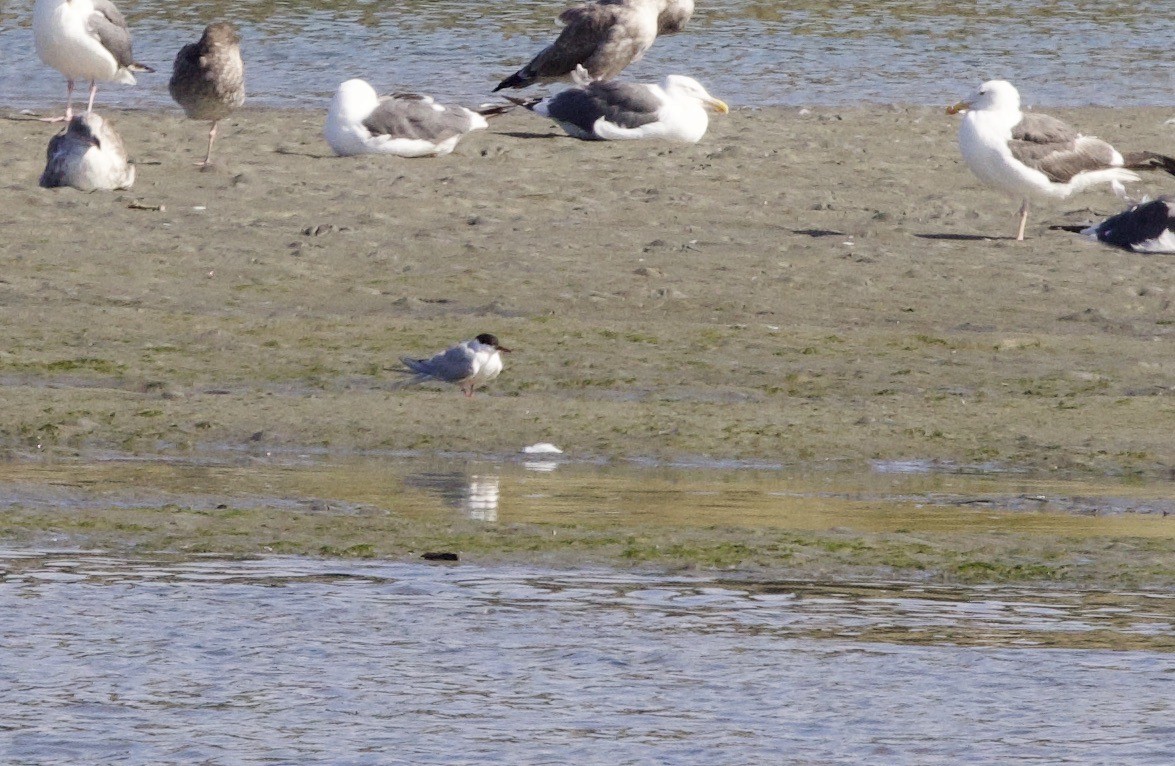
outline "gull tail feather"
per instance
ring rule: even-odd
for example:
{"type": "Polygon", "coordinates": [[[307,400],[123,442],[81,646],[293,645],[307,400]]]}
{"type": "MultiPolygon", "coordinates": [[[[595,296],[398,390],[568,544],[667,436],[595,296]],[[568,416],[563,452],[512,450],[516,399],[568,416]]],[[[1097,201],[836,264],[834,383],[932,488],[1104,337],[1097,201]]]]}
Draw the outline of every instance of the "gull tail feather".
{"type": "Polygon", "coordinates": [[[501,116],[510,112],[519,105],[519,101],[505,97],[513,102],[511,105],[489,105],[481,106],[474,111],[486,119],[490,119],[501,116]]]}
{"type": "Polygon", "coordinates": [[[1130,152],[1123,155],[1124,167],[1132,169],[1145,170],[1162,170],[1175,176],[1175,158],[1150,151],[1130,152]]]}
{"type": "Polygon", "coordinates": [[[519,70],[507,78],[501,81],[492,91],[495,92],[508,88],[518,89],[525,88],[533,84],[536,80],[535,76],[525,68],[519,70]]]}
{"type": "MultiPolygon", "coordinates": [[[[516,106],[520,106],[532,111],[539,102],[543,100],[542,98],[534,98],[526,99],[507,96],[501,96],[516,106]]],[[[507,109],[512,109],[513,107],[504,107],[507,109]]]]}
{"type": "Polygon", "coordinates": [[[1067,184],[1054,186],[1058,193],[1054,195],[1063,198],[1086,189],[1102,184],[1118,185],[1140,181],[1140,177],[1130,170],[1120,167],[1113,167],[1099,170],[1080,173],[1072,178],[1067,184]]]}

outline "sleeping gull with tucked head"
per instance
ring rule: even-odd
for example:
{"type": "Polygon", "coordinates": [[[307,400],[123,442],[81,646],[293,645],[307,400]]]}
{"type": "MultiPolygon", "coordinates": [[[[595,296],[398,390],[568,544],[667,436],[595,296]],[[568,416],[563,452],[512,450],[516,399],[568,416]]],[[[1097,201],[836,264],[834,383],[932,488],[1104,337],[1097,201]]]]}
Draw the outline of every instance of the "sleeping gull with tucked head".
{"type": "Polygon", "coordinates": [[[413,94],[399,94],[381,98],[368,83],[360,79],[352,79],[340,84],[329,110],[323,134],[336,155],[345,156],[372,153],[383,153],[406,157],[436,156],[450,154],[464,135],[471,131],[488,128],[485,117],[477,112],[461,107],[446,107],[436,103],[431,97],[413,94]]]}
{"type": "Polygon", "coordinates": [[[508,353],[512,350],[502,346],[495,334],[483,333],[472,339],[461,342],[427,359],[402,357],[401,361],[414,377],[401,385],[409,385],[431,379],[459,385],[466,397],[472,397],[475,388],[482,386],[497,377],[503,368],[501,353],[508,353]]]}
{"type": "Polygon", "coordinates": [[[511,101],[555,121],[572,137],[587,140],[661,139],[691,143],[699,141],[708,129],[708,109],[721,114],[730,111],[726,103],[710,95],[695,79],[680,75],[668,75],[662,85],[626,83],[614,81],[590,81],[581,66],[578,79],[582,84],[543,99],[524,100],[507,97],[511,101]]]}
{"type": "Polygon", "coordinates": [[[597,0],[566,9],[558,18],[565,26],[554,42],[542,50],[527,64],[495,87],[494,91],[510,88],[524,88],[534,84],[570,79],[577,68],[582,65],[593,78],[603,80],[614,78],[627,66],[640,58],[660,34],[672,34],[682,31],[695,9],[693,0],[597,0]]]}
{"type": "Polygon", "coordinates": [[[1140,180],[1132,169],[1163,169],[1175,175],[1175,159],[1151,152],[1137,152],[1124,155],[1103,140],[1081,134],[1063,122],[1047,115],[1021,112],[1019,91],[1005,80],[984,82],[973,96],[949,108],[949,114],[967,110],[959,131],[959,144],[965,163],[980,180],[1022,200],[1016,239],[1023,241],[1030,197],[1048,197],[1062,199],[1099,184],[1109,184],[1120,197],[1126,193],[1122,184],[1140,180]]]}
{"type": "Polygon", "coordinates": [[[74,116],[64,130],[51,139],[48,145],[46,166],[40,178],[40,186],[48,188],[70,186],[83,191],[125,189],[132,187],[135,177],[135,166],[128,161],[122,141],[111,125],[98,114],[92,112],[74,116]]]}
{"type": "Polygon", "coordinates": [[[199,41],[183,46],[176,57],[169,85],[169,93],[191,119],[211,121],[206,157],[199,165],[205,168],[209,165],[218,122],[227,117],[245,101],[244,67],[240,52],[240,38],[235,28],[229,22],[216,22],[206,27],[199,41]]]}
{"type": "Polygon", "coordinates": [[[1126,210],[1082,231],[1085,235],[1110,245],[1142,253],[1175,253],[1175,196],[1163,196],[1154,200],[1144,201],[1131,207],[1126,210]]]}
{"type": "Polygon", "coordinates": [[[133,58],[131,36],[124,17],[109,0],[36,0],[33,19],[34,46],[42,61],[60,72],[67,78],[67,105],[64,120],[68,122],[72,116],[72,102],[75,80],[81,79],[90,81],[88,112],[92,112],[98,81],[112,81],[132,85],[136,82],[133,72],[154,72],[152,68],[136,63],[133,58]]]}

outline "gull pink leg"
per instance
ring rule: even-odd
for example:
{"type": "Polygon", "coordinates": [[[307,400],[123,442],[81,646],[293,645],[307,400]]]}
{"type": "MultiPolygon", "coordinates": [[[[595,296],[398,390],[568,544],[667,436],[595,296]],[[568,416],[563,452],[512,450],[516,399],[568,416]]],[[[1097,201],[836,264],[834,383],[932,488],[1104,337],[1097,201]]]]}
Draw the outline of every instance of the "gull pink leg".
{"type": "Polygon", "coordinates": [[[1023,241],[1028,214],[1029,204],[1027,199],[1025,198],[1020,209],[1020,219],[1016,239],[1018,241],[1023,241]]]}

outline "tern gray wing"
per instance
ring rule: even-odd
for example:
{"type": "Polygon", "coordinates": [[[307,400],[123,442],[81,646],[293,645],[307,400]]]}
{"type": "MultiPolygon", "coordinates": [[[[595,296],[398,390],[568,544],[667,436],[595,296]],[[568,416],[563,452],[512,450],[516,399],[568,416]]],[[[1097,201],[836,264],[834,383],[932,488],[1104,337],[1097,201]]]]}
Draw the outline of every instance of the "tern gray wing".
{"type": "Polygon", "coordinates": [[[432,378],[446,382],[459,383],[471,376],[473,372],[474,352],[464,342],[426,359],[415,359],[403,356],[400,361],[413,373],[422,378],[432,378]]]}

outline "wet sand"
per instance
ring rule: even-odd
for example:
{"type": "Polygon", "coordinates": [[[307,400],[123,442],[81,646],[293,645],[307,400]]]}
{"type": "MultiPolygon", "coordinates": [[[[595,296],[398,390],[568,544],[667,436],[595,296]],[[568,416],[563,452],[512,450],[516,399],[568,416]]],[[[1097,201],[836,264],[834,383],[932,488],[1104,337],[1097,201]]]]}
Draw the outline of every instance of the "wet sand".
{"type": "MultiPolygon", "coordinates": [[[[534,114],[511,114],[466,139],[452,156],[434,159],[334,158],[320,137],[321,112],[244,111],[221,124],[215,172],[197,172],[208,128],[172,112],[108,112],[139,168],[133,191],[95,194],[36,188],[52,126],[25,120],[1,121],[0,309],[6,337],[0,352],[0,444],[14,452],[101,450],[172,454],[237,447],[512,454],[525,444],[551,440],[577,459],[633,457],[762,460],[790,465],[875,459],[920,459],[1098,475],[1136,474],[1167,480],[1175,469],[1175,308],[1171,306],[1172,258],[1116,252],[1050,226],[1088,222],[1121,209],[1108,190],[1035,207],[1025,243],[1012,242],[1017,204],[980,185],[961,164],[954,138],[957,122],[937,109],[739,111],[717,120],[699,145],[590,144],[568,139],[534,114]],[[493,332],[514,349],[501,378],[471,401],[451,387],[394,388],[398,355],[423,355],[480,332],[493,332]]],[[[1170,109],[1087,109],[1052,112],[1125,148],[1175,152],[1170,109]]],[[[1175,178],[1151,174],[1135,193],[1172,193],[1175,178]]]]}

